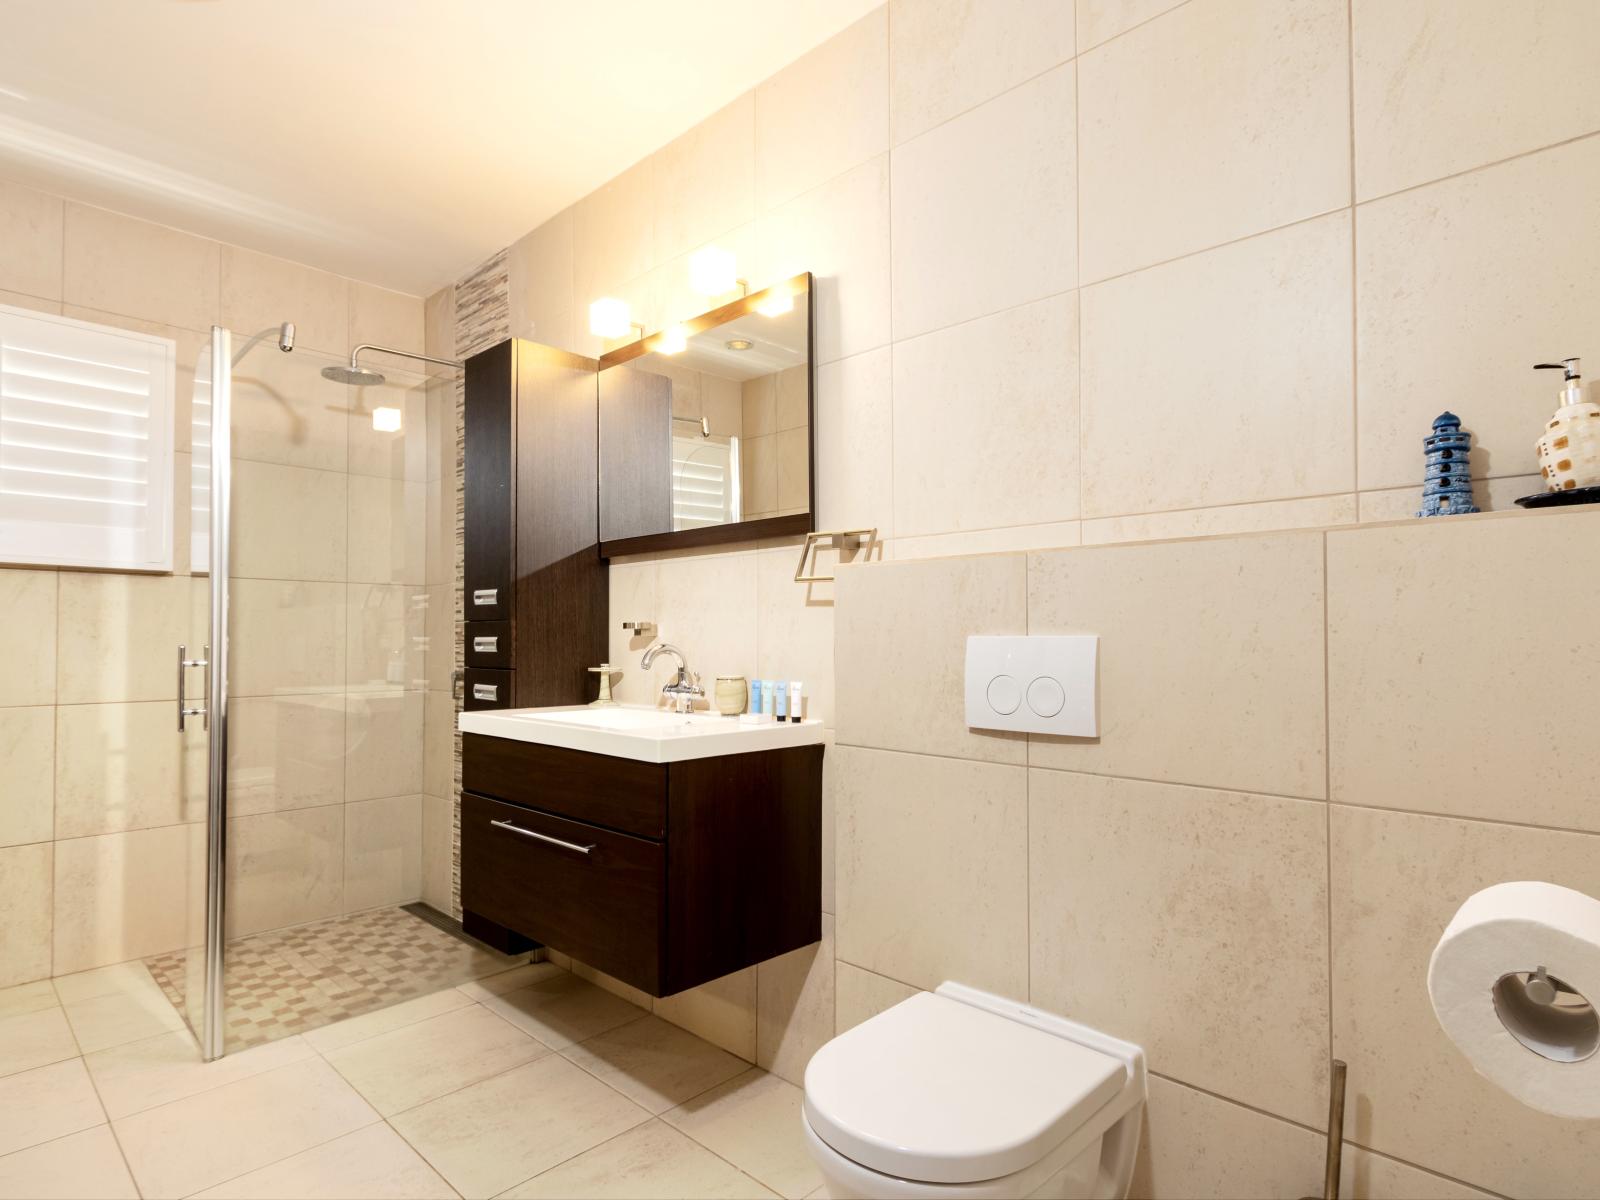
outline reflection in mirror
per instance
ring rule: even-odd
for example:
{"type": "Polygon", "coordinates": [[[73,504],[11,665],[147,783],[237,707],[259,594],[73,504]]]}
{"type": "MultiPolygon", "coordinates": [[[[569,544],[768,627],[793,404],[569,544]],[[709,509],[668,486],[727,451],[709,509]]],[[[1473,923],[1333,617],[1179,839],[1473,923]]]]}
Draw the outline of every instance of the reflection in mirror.
{"type": "MultiPolygon", "coordinates": [[[[789,516],[800,531],[810,528],[812,462],[809,276],[801,276],[602,357],[599,381],[601,464],[601,542],[675,533],[687,534],[789,516]]],[[[770,528],[728,532],[731,538],[754,536],[770,528]]],[[[721,539],[703,532],[695,542],[721,539]]]]}

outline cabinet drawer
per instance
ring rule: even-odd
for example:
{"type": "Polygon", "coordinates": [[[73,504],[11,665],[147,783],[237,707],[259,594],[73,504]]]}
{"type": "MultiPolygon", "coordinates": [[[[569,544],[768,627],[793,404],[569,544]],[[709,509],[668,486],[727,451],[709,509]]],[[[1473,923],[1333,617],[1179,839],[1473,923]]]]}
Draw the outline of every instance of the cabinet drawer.
{"type": "Polygon", "coordinates": [[[464,792],[461,811],[462,907],[555,948],[654,995],[659,987],[663,930],[665,850],[661,844],[464,792]]]}
{"type": "Polygon", "coordinates": [[[511,671],[469,668],[464,671],[464,686],[463,709],[469,711],[512,707],[514,700],[514,687],[515,673],[511,671]]]}
{"type": "MultiPolygon", "coordinates": [[[[462,787],[466,790],[645,838],[660,839],[665,836],[667,770],[665,766],[471,733],[462,736],[462,787]]],[[[469,686],[474,673],[468,672],[469,686]]]]}
{"type": "Polygon", "coordinates": [[[512,623],[507,621],[491,622],[467,621],[464,627],[465,665],[470,668],[508,669],[512,667],[512,623]]]}

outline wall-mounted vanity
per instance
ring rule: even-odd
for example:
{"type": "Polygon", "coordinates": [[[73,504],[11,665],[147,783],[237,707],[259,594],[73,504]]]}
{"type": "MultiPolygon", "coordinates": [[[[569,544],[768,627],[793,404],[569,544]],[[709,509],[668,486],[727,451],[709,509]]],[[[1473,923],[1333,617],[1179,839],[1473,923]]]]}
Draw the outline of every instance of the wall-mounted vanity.
{"type": "Polygon", "coordinates": [[[731,718],[630,706],[589,707],[609,633],[608,557],[808,533],[814,530],[814,427],[811,278],[803,274],[592,360],[513,338],[466,360],[464,432],[464,598],[465,686],[462,731],[461,897],[466,930],[508,952],[546,944],[653,995],[669,995],[820,939],[822,731],[819,721],[746,726],[731,718]]]}

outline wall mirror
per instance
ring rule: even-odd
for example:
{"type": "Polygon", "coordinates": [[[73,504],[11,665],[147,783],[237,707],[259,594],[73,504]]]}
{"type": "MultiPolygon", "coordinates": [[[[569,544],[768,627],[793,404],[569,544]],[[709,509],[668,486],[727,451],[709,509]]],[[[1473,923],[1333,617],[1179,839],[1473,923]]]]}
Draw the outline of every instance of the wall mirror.
{"type": "Polygon", "coordinates": [[[613,351],[599,359],[599,502],[601,553],[606,556],[811,532],[814,527],[814,427],[811,276],[803,274],[613,351]]]}

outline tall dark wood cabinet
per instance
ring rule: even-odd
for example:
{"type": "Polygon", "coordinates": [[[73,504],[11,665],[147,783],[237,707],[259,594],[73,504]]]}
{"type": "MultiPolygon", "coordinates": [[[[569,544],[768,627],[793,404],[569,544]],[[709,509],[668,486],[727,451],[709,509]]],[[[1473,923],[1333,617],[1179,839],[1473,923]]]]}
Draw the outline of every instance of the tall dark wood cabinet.
{"type": "Polygon", "coordinates": [[[603,662],[608,651],[608,570],[598,548],[597,404],[596,361],[513,338],[465,360],[463,515],[464,519],[465,709],[573,705],[593,699],[594,680],[587,669],[603,662]]]}

